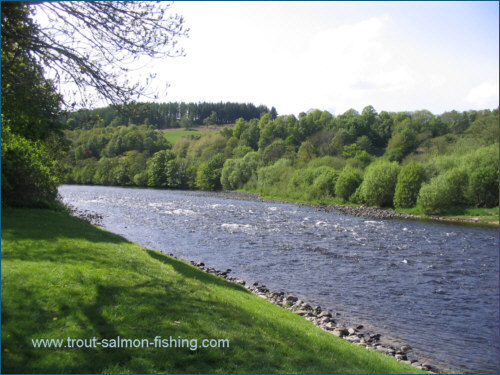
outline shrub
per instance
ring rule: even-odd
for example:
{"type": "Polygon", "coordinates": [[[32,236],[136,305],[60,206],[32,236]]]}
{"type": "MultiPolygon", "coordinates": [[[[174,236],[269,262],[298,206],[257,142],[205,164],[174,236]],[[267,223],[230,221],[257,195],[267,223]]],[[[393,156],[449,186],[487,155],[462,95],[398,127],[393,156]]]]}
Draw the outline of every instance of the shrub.
{"type": "Polygon", "coordinates": [[[49,151],[46,146],[39,141],[35,141],[29,140],[20,135],[13,133],[7,125],[2,124],[1,150],[2,196],[2,204],[15,206],[50,207],[53,203],[57,195],[57,188],[58,180],[57,176],[58,168],[58,164],[51,156],[49,151]]]}
{"type": "Polygon", "coordinates": [[[468,187],[466,195],[470,203],[478,207],[493,207],[498,205],[499,183],[499,154],[498,144],[480,148],[464,156],[461,166],[465,168],[469,176],[468,187]]]}
{"type": "Polygon", "coordinates": [[[335,186],[340,172],[334,170],[333,168],[323,167],[318,168],[321,172],[314,180],[312,185],[309,190],[308,197],[314,199],[319,199],[331,197],[335,197],[335,186]]]}
{"type": "Polygon", "coordinates": [[[425,171],[422,165],[415,163],[411,163],[402,168],[397,178],[397,182],[395,190],[394,201],[394,207],[399,208],[408,208],[413,207],[416,203],[421,186],[425,179],[425,171]]]}
{"type": "Polygon", "coordinates": [[[382,161],[369,165],[365,173],[361,192],[367,204],[370,205],[383,207],[392,205],[393,201],[397,178],[400,168],[396,162],[382,161]]]}
{"type": "Polygon", "coordinates": [[[270,195],[282,195],[286,192],[286,188],[294,172],[291,161],[287,159],[279,159],[277,162],[270,166],[259,168],[257,171],[257,181],[256,188],[260,193],[270,195]]]}
{"type": "Polygon", "coordinates": [[[211,191],[218,190],[222,187],[221,182],[221,172],[223,167],[224,161],[223,154],[219,153],[210,159],[210,161],[201,163],[197,170],[196,179],[196,185],[199,189],[204,190],[211,191]]]}
{"type": "Polygon", "coordinates": [[[354,193],[363,180],[362,174],[359,170],[346,166],[341,172],[338,177],[335,187],[335,195],[345,201],[348,201],[350,196],[354,193]]]}
{"type": "Polygon", "coordinates": [[[349,201],[356,204],[364,204],[366,203],[364,197],[362,193],[362,185],[360,185],[353,194],[349,197],[349,201]]]}
{"type": "Polygon", "coordinates": [[[425,214],[438,214],[443,212],[447,209],[465,203],[465,189],[466,191],[468,177],[464,170],[459,168],[453,168],[445,173],[433,178],[428,184],[424,184],[420,190],[417,202],[422,208],[425,214]]]}
{"type": "Polygon", "coordinates": [[[494,207],[499,205],[499,178],[498,159],[497,164],[483,165],[480,166],[469,175],[469,183],[467,195],[471,202],[478,207],[494,207]]]}
{"type": "Polygon", "coordinates": [[[257,152],[251,152],[247,154],[241,159],[228,159],[224,164],[221,176],[221,181],[223,189],[230,190],[241,188],[252,176],[255,172],[260,162],[259,156],[257,152]]]}

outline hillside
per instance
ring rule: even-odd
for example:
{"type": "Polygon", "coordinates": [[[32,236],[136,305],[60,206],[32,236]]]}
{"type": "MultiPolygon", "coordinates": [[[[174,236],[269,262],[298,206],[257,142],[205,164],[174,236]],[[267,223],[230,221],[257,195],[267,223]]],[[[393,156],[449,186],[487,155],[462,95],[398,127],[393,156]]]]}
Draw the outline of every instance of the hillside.
{"type": "Polygon", "coordinates": [[[369,105],[360,113],[352,109],[336,117],[326,111],[317,110],[296,116],[280,116],[275,119],[268,113],[250,120],[238,119],[233,127],[224,127],[218,132],[200,132],[208,127],[162,132],[149,125],[109,126],[97,125],[90,129],[77,129],[65,132],[72,145],[66,157],[67,173],[62,179],[67,183],[154,187],[159,188],[212,190],[244,190],[284,199],[323,203],[364,205],[408,210],[412,213],[430,215],[434,214],[461,215],[469,208],[493,208],[498,206],[498,109],[492,110],[459,112],[453,111],[435,115],[428,111],[390,113],[383,111],[378,113],[369,105]]]}

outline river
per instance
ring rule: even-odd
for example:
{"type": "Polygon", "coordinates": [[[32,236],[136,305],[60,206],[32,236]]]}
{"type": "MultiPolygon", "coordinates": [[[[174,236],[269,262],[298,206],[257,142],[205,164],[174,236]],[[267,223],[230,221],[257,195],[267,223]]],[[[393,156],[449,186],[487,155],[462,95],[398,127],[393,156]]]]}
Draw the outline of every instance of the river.
{"type": "Polygon", "coordinates": [[[372,329],[393,343],[411,345],[415,354],[440,368],[479,373],[499,373],[499,229],[417,221],[397,220],[374,220],[318,210],[313,207],[293,204],[233,199],[196,192],[109,187],[64,185],[58,188],[64,202],[74,207],[103,215],[102,227],[146,247],[173,254],[181,259],[197,261],[220,270],[232,268],[232,275],[251,283],[257,281],[274,291],[292,293],[307,302],[340,313],[340,319],[372,329]]]}

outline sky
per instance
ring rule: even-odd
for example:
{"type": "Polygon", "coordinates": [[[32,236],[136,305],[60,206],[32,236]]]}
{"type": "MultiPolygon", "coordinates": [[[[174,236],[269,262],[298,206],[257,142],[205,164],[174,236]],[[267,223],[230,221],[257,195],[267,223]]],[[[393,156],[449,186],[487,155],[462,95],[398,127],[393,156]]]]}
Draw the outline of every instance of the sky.
{"type": "Polygon", "coordinates": [[[190,32],[189,38],[180,40],[187,56],[152,62],[147,69],[158,72],[157,80],[170,83],[167,96],[159,101],[211,102],[230,101],[275,106],[279,114],[296,114],[315,108],[340,114],[351,108],[361,111],[366,105],[373,105],[377,111],[429,110],[436,114],[451,110],[488,109],[497,108],[499,100],[499,2],[357,2],[204,2],[175,2],[170,11],[183,15],[190,32]]]}

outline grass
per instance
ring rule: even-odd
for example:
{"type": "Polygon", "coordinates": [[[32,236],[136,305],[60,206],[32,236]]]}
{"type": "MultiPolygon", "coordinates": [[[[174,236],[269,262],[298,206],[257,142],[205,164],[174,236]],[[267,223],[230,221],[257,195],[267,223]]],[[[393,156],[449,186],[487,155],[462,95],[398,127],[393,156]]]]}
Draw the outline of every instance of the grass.
{"type": "Polygon", "coordinates": [[[192,135],[199,136],[203,134],[202,132],[198,130],[174,129],[169,129],[164,132],[165,137],[172,145],[176,143],[179,138],[184,137],[188,137],[192,135]]]}
{"type": "MultiPolygon", "coordinates": [[[[440,220],[458,222],[482,224],[499,226],[499,206],[491,208],[481,208],[459,207],[454,207],[449,209],[438,216],[440,220]]],[[[423,218],[433,218],[424,214],[422,209],[419,205],[409,209],[396,209],[396,212],[403,212],[411,214],[418,215],[423,218]]]]}
{"type": "Polygon", "coordinates": [[[303,318],[253,295],[244,288],[203,272],[186,263],[140,246],[61,212],[43,210],[7,209],[2,211],[2,261],[1,265],[2,319],[2,373],[388,373],[418,373],[416,369],[379,354],[351,344],[321,330],[303,318]],[[112,339],[116,337],[153,340],[155,336],[194,339],[229,339],[229,348],[201,348],[195,351],[185,348],[42,348],[33,348],[32,339],[90,339],[94,337],[112,339]]]}
{"type": "Polygon", "coordinates": [[[164,134],[166,138],[172,145],[176,143],[178,139],[182,137],[197,136],[201,136],[210,133],[218,132],[222,129],[226,127],[232,128],[235,125],[233,124],[229,125],[218,125],[202,126],[190,129],[168,129],[164,130],[164,134]]]}

